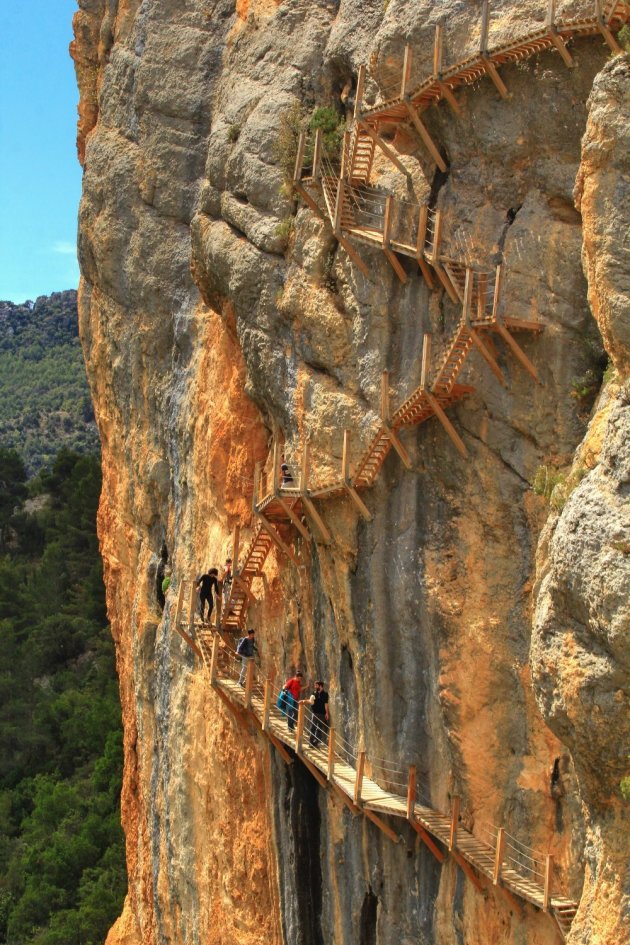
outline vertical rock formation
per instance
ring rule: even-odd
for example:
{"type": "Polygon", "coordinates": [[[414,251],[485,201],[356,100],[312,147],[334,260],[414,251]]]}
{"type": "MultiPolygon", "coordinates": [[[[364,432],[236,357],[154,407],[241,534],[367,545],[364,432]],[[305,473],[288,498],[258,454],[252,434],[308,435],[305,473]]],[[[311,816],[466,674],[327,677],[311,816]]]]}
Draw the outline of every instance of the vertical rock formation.
{"type": "MultiPolygon", "coordinates": [[[[254,463],[267,460],[271,435],[279,436],[293,459],[305,435],[313,442],[313,478],[323,478],[340,463],[342,429],[351,428],[354,461],[377,421],[381,370],[389,369],[397,405],[418,383],[423,331],[446,338],[460,315],[444,293],[430,293],[415,268],[401,285],[381,250],[360,248],[371,273],[366,280],[316,217],[286,193],[276,145],[283,118],[293,107],[340,106],[339,95],[361,63],[370,61],[382,83],[400,72],[404,42],[411,42],[420,75],[431,71],[435,24],[445,21],[447,62],[474,50],[480,25],[478,6],[443,2],[216,0],[80,0],[73,47],[81,93],[78,149],[85,169],[80,218],[80,327],[103,447],[104,482],[99,525],[125,721],[124,819],[130,890],[123,915],[110,934],[110,945],[212,942],[217,945],[417,942],[552,945],[560,935],[549,917],[487,888],[480,895],[451,858],[441,868],[404,827],[403,842],[394,846],[370,824],[340,808],[296,766],[286,767],[208,685],[200,666],[173,629],[173,596],[161,616],[154,589],[163,544],[174,567],[173,586],[226,557],[233,524],[249,527],[254,463]],[[295,215],[292,236],[278,224],[295,215]]],[[[510,387],[503,390],[481,360],[472,362],[467,380],[477,391],[451,414],[470,452],[464,461],[436,424],[404,436],[414,467],[408,473],[392,454],[369,497],[372,522],[362,522],[343,498],[323,510],[334,542],[302,548],[303,569],[271,556],[250,612],[259,633],[263,666],[295,667],[327,680],[335,723],[346,739],[364,741],[369,756],[414,763],[436,806],[448,809],[451,795],[461,795],[466,825],[505,824],[529,846],[554,852],[558,887],[579,900],[585,835],[590,864],[580,929],[599,921],[596,871],[600,855],[583,825],[596,800],[581,790],[589,763],[580,735],[569,731],[543,662],[561,658],[538,653],[543,630],[553,651],[558,635],[540,584],[532,685],[529,659],[535,550],[547,509],[529,490],[538,466],[568,464],[586,428],[571,394],[573,380],[598,362],[598,342],[580,266],[581,220],[572,199],[590,86],[607,58],[600,42],[576,40],[578,68],[569,71],[552,51],[504,70],[513,98],[505,103],[486,79],[460,92],[461,118],[443,104],[427,113],[426,124],[449,158],[447,172],[438,175],[413,130],[398,131],[393,142],[409,174],[379,156],[374,171],[382,187],[417,201],[430,193],[444,211],[446,245],[486,264],[502,252],[507,264],[504,305],[511,315],[545,322],[545,333],[522,342],[545,382],[539,387],[505,351],[499,356],[510,387]]],[[[543,22],[542,4],[496,0],[489,35],[493,44],[543,22]]],[[[593,243],[616,236],[588,223],[593,243]]],[[[591,177],[585,175],[582,208],[586,212],[591,177]]]]}

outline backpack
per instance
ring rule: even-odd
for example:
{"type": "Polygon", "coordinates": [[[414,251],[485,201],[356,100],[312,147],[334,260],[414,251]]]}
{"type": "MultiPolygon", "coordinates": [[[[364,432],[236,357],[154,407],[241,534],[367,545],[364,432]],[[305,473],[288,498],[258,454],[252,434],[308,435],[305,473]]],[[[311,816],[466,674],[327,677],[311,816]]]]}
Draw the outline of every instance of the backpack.
{"type": "Polygon", "coordinates": [[[245,655],[245,644],[248,643],[248,637],[246,636],[239,640],[236,651],[238,655],[245,655]]]}

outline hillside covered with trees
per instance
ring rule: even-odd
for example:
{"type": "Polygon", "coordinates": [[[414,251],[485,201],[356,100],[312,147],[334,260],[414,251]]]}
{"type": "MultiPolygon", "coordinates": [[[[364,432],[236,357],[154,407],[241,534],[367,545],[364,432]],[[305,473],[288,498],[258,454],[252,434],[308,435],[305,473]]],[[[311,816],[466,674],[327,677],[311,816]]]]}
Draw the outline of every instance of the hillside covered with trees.
{"type": "MultiPolygon", "coordinates": [[[[94,526],[101,481],[98,457],[60,450],[50,469],[28,482],[23,460],[15,451],[0,448],[0,785],[0,943],[16,945],[101,945],[120,910],[127,885],[119,805],[122,758],[121,715],[112,641],[106,618],[102,569],[94,526]]],[[[63,306],[56,313],[60,323],[57,350],[73,348],[65,338],[63,306]]],[[[56,321],[47,309],[50,326],[56,321]]]]}
{"type": "Polygon", "coordinates": [[[99,444],[78,336],[76,291],[68,290],[19,305],[0,301],[0,445],[20,452],[30,476],[43,467],[50,467],[59,448],[64,446],[80,453],[95,453],[99,444]]]}

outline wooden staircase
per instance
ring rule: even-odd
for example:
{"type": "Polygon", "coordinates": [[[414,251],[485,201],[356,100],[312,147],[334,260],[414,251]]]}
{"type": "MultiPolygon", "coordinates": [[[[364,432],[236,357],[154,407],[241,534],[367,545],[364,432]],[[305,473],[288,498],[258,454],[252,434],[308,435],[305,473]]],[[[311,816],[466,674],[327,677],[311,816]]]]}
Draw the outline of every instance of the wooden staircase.
{"type": "Polygon", "coordinates": [[[273,545],[273,540],[259,523],[255,528],[253,537],[233,577],[231,594],[226,603],[222,619],[222,626],[232,633],[237,633],[245,628],[248,607],[251,597],[251,587],[253,579],[261,575],[264,564],[273,545]]]}
{"type": "Polygon", "coordinates": [[[370,178],[376,146],[374,139],[356,122],[353,127],[348,165],[348,179],[351,185],[367,184],[370,178]]]}

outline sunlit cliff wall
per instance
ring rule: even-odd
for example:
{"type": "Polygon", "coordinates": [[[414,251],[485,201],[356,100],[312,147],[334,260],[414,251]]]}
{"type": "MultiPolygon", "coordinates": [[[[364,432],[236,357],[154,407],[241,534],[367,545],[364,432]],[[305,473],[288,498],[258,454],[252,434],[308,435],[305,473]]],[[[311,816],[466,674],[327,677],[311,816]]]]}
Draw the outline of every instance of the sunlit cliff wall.
{"type": "MultiPolygon", "coordinates": [[[[78,146],[85,173],[79,225],[81,333],[103,446],[104,481],[99,526],[125,722],[124,814],[130,894],[108,944],[369,945],[553,945],[560,935],[549,916],[508,901],[495,889],[479,894],[451,860],[441,867],[402,824],[402,842],[394,846],[371,824],[336,805],[297,764],[287,768],[243,718],[235,717],[206,683],[201,667],[172,626],[173,595],[162,618],[155,596],[156,571],[163,543],[174,566],[174,584],[225,558],[233,524],[249,527],[254,462],[267,460],[272,434],[284,438],[290,455],[310,436],[314,478],[339,465],[343,427],[353,430],[352,455],[356,460],[378,416],[381,370],[389,369],[395,406],[418,384],[423,331],[446,338],[460,315],[444,293],[429,293],[417,271],[402,286],[380,251],[360,248],[372,274],[365,280],[310,210],[300,207],[288,246],[275,229],[295,208],[284,191],[274,146],[282,114],[293,105],[339,104],[340,91],[362,62],[399,71],[406,41],[422,71],[430,73],[434,25],[445,22],[447,63],[476,49],[480,4],[344,0],[80,0],[73,48],[81,94],[78,146]]],[[[447,811],[451,795],[460,794],[465,825],[504,824],[525,843],[554,853],[558,889],[582,902],[570,940],[575,945],[624,942],[623,851],[629,843],[618,791],[628,715],[627,612],[623,582],[628,540],[626,403],[622,387],[628,364],[627,153],[627,61],[609,59],[601,39],[576,42],[577,68],[568,71],[554,52],[503,71],[513,98],[503,102],[488,79],[460,93],[461,118],[443,104],[426,114],[427,125],[448,154],[449,171],[439,176],[413,132],[396,135],[411,184],[381,155],[374,169],[382,184],[419,201],[432,189],[444,211],[446,246],[490,266],[501,250],[506,260],[505,312],[546,323],[544,334],[522,340],[545,385],[539,386],[502,350],[508,390],[474,357],[464,378],[477,391],[451,413],[470,454],[463,460],[435,421],[403,435],[414,466],[408,472],[392,453],[367,501],[374,520],[366,524],[343,499],[322,508],[334,543],[302,548],[305,566],[299,570],[272,556],[251,611],[264,663],[326,678],[336,727],[371,756],[414,763],[435,805],[447,811]],[[619,374],[588,431],[589,472],[557,515],[529,487],[538,468],[568,466],[586,433],[587,414],[572,395],[574,381],[603,362],[594,311],[619,374]],[[587,124],[587,100],[597,76],[582,164],[580,142],[587,124]],[[613,565],[610,591],[602,567],[613,565]]],[[[493,2],[490,44],[523,32],[544,19],[546,2],[493,2]]],[[[557,3],[558,18],[587,7],[577,2],[557,3]]]]}

